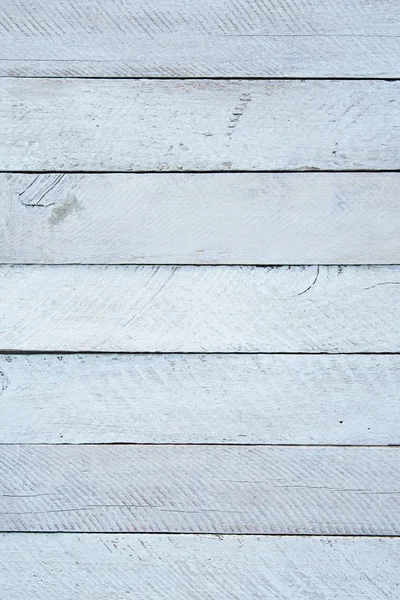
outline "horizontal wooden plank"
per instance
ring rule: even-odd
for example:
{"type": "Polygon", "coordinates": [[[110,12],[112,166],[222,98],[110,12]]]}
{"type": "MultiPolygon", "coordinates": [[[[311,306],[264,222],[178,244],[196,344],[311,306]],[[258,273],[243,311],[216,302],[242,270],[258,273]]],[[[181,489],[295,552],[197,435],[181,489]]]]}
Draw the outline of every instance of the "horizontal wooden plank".
{"type": "Polygon", "coordinates": [[[119,442],[148,443],[196,443],[339,444],[400,444],[400,413],[398,409],[398,391],[400,387],[400,356],[366,355],[343,356],[315,355],[104,355],[0,355],[0,443],[96,443],[119,442]]]}
{"type": "Polygon", "coordinates": [[[395,538],[331,538],[228,536],[183,536],[80,534],[0,534],[0,574],[3,592],[8,600],[54,600],[71,600],[73,594],[83,600],[116,600],[126,596],[134,600],[185,600],[197,598],[224,599],[226,595],[237,600],[248,600],[294,598],[298,600],[357,600],[361,598],[379,600],[395,599],[398,588],[398,557],[400,549],[400,540],[395,538]]]}
{"type": "Polygon", "coordinates": [[[267,81],[165,80],[113,80],[8,78],[1,85],[1,125],[0,170],[79,171],[115,171],[300,170],[319,170],[400,169],[400,81],[325,81],[271,80],[267,81]]]}
{"type": "Polygon", "coordinates": [[[202,533],[400,535],[400,497],[399,486],[400,448],[374,447],[191,446],[113,445],[2,445],[0,449],[0,531],[21,531],[202,533]]]}
{"type": "Polygon", "coordinates": [[[40,351],[185,352],[399,352],[399,333],[400,266],[295,267],[107,266],[37,266],[0,266],[0,347],[2,351],[23,350],[40,351]]]}
{"type": "Polygon", "coordinates": [[[400,217],[398,207],[400,173],[298,173],[140,174],[121,174],[0,174],[0,262],[12,263],[201,264],[400,264],[400,217]]]}
{"type": "Polygon", "coordinates": [[[2,18],[0,74],[38,76],[159,76],[164,77],[191,76],[386,77],[398,77],[400,60],[400,34],[398,0],[375,0],[371,3],[360,0],[285,0],[278,2],[256,2],[249,0],[198,0],[192,3],[181,0],[154,0],[150,3],[142,0],[116,2],[112,0],[69,2],[26,0],[11,2],[1,1],[2,18]]]}

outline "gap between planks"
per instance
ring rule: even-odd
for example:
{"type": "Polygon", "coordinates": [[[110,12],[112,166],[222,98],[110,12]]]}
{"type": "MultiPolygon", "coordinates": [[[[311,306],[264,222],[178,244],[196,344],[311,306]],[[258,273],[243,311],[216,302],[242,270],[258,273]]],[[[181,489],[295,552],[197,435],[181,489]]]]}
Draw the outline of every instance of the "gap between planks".
{"type": "Polygon", "coordinates": [[[226,443],[212,442],[190,442],[186,443],[178,442],[175,443],[171,442],[164,443],[160,442],[79,442],[68,443],[70,442],[26,443],[15,442],[13,443],[0,443],[0,448],[4,447],[13,446],[23,447],[30,446],[38,447],[59,446],[89,446],[93,447],[104,446],[113,446],[160,447],[223,447],[221,448],[234,447],[243,448],[250,447],[297,448],[358,448],[394,448],[392,449],[400,448],[400,444],[339,444],[331,444],[281,443],[234,443],[230,442],[226,443]]]}
{"type": "MultiPolygon", "coordinates": [[[[0,268],[5,267],[54,267],[58,268],[77,267],[175,267],[189,267],[214,268],[223,267],[272,269],[297,267],[301,268],[314,267],[338,267],[342,268],[347,266],[356,267],[378,267],[400,267],[400,263],[353,263],[349,264],[329,263],[297,263],[293,265],[277,263],[260,264],[246,263],[182,263],[178,262],[172,263],[127,263],[123,262],[113,263],[70,262],[66,263],[25,262],[12,263],[8,262],[0,262],[0,268]]],[[[248,352],[252,354],[258,352],[248,352]]],[[[5,353],[2,349],[1,353],[5,353]]]]}
{"type": "Polygon", "coordinates": [[[400,81],[400,77],[356,77],[334,76],[319,77],[305,76],[292,77],[288,76],[270,76],[266,77],[258,76],[250,77],[230,76],[209,76],[205,77],[195,76],[170,77],[156,76],[72,76],[44,75],[37,77],[29,75],[0,75],[0,79],[56,79],[117,80],[127,81],[134,80],[141,80],[150,81],[154,80],[181,81],[201,81],[205,80],[218,81],[267,81],[271,80],[296,81],[378,81],[393,82],[400,81]]]}
{"type": "Polygon", "coordinates": [[[400,351],[360,351],[348,352],[342,351],[338,352],[322,351],[324,352],[282,351],[222,351],[165,351],[161,350],[143,351],[94,350],[56,350],[52,349],[48,350],[14,349],[1,349],[0,354],[15,355],[74,355],[78,354],[83,355],[94,355],[98,354],[103,355],[111,354],[116,355],[130,355],[134,356],[147,355],[225,355],[236,355],[240,356],[253,355],[275,355],[328,356],[355,356],[360,355],[371,356],[395,356],[400,354],[400,351]]]}
{"type": "Polygon", "coordinates": [[[232,537],[241,538],[292,538],[297,540],[303,538],[316,538],[318,539],[343,538],[355,540],[370,540],[379,539],[400,540],[400,535],[385,533],[380,535],[378,534],[356,535],[349,533],[332,533],[328,534],[324,533],[236,533],[232,532],[210,533],[195,533],[184,531],[147,531],[144,533],[140,531],[101,531],[58,531],[39,531],[35,530],[31,531],[23,531],[16,529],[5,530],[1,529],[0,536],[10,534],[22,537],[25,535],[31,535],[43,537],[49,535],[69,535],[73,536],[90,535],[94,536],[111,535],[132,537],[161,536],[190,538],[219,539],[232,537]]]}
{"type": "Polygon", "coordinates": [[[72,170],[64,169],[60,170],[54,169],[42,170],[34,169],[0,169],[0,174],[9,174],[48,175],[55,174],[78,175],[94,175],[99,174],[128,175],[179,175],[192,174],[196,175],[215,174],[278,174],[297,174],[316,173],[321,174],[328,173],[338,175],[342,173],[383,173],[399,173],[400,169],[381,169],[377,168],[371,169],[363,169],[361,168],[336,170],[319,168],[315,167],[310,169],[257,169],[253,170],[243,169],[228,169],[230,170],[210,169],[198,170],[188,169],[170,170],[166,171],[149,169],[132,171],[126,170],[72,170]]]}

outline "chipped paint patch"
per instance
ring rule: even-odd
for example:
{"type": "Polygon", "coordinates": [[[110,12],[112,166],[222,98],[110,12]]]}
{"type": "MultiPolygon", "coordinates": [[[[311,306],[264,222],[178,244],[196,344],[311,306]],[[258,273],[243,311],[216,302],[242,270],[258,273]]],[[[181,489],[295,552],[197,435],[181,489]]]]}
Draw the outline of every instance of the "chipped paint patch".
{"type": "Polygon", "coordinates": [[[6,374],[2,371],[0,371],[0,394],[5,390],[6,390],[9,385],[10,382],[9,379],[6,374]]]}
{"type": "Polygon", "coordinates": [[[49,223],[54,226],[59,224],[65,220],[68,216],[83,210],[82,206],[74,195],[70,195],[63,204],[54,207],[49,218],[49,223]]]}

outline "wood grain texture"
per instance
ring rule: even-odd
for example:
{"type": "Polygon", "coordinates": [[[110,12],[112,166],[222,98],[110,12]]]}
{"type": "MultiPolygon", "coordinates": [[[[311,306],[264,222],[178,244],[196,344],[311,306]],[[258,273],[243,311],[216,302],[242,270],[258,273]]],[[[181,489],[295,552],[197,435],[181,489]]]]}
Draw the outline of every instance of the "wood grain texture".
{"type": "Polygon", "coordinates": [[[18,263],[195,264],[400,264],[400,217],[398,207],[400,173],[287,173],[151,174],[121,174],[0,174],[0,263],[18,263]]]}
{"type": "Polygon", "coordinates": [[[0,266],[0,350],[61,351],[198,352],[396,352],[400,350],[399,333],[400,266],[288,267],[115,266],[36,266],[0,266]]]}
{"type": "Polygon", "coordinates": [[[109,0],[73,0],[66,3],[50,0],[45,3],[34,0],[15,2],[2,1],[0,74],[32,76],[134,76],[138,77],[211,76],[364,77],[399,77],[400,45],[399,7],[397,0],[281,0],[277,2],[270,0],[199,0],[191,3],[184,0],[121,1],[109,0]]]}
{"type": "Polygon", "coordinates": [[[400,387],[400,356],[245,355],[1,355],[0,360],[0,443],[92,443],[127,442],[135,443],[342,444],[400,444],[400,413],[398,407],[398,391],[400,387]]]}
{"type": "Polygon", "coordinates": [[[0,531],[21,531],[201,533],[400,535],[400,448],[336,447],[223,446],[79,445],[2,445],[0,451],[0,531]]]}
{"type": "Polygon", "coordinates": [[[398,556],[400,549],[400,540],[387,538],[334,538],[213,536],[102,535],[56,534],[0,534],[0,573],[4,598],[8,600],[54,600],[70,600],[75,596],[83,600],[119,600],[126,597],[136,600],[183,600],[204,598],[223,599],[229,590],[229,597],[239,600],[247,600],[295,598],[299,600],[385,600],[398,597],[398,556]]]}
{"type": "Polygon", "coordinates": [[[10,78],[2,81],[0,122],[1,126],[0,170],[79,171],[106,171],[303,170],[356,170],[365,169],[391,170],[400,168],[400,81],[321,81],[271,80],[267,81],[157,80],[18,79],[10,78]]]}

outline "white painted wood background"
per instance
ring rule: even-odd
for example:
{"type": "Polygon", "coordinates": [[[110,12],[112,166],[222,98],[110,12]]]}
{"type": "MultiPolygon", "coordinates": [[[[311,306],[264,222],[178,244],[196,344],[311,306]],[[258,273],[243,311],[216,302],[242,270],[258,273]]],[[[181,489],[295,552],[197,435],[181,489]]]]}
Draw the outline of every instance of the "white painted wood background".
{"type": "Polygon", "coordinates": [[[360,170],[368,169],[389,170],[400,169],[400,83],[396,81],[263,80],[259,81],[171,80],[127,80],[6,78],[2,80],[0,100],[2,118],[0,156],[0,170],[57,171],[105,171],[306,170],[360,170]]]}
{"type": "Polygon", "coordinates": [[[75,596],[83,600],[117,600],[126,597],[136,600],[186,600],[190,598],[225,598],[228,589],[232,598],[240,600],[280,600],[284,598],[306,598],[310,600],[334,600],[341,597],[347,600],[396,598],[398,591],[398,554],[400,550],[399,540],[387,538],[311,537],[199,536],[68,534],[28,534],[24,535],[0,534],[0,572],[3,593],[8,600],[54,600],[70,600],[75,596]]]}
{"type": "Polygon", "coordinates": [[[208,355],[129,355],[113,354],[91,355],[0,355],[0,444],[108,443],[283,444],[359,444],[363,445],[400,444],[400,416],[398,395],[400,384],[400,357],[396,355],[208,355]]]}
{"type": "Polygon", "coordinates": [[[400,266],[333,266],[283,267],[119,266],[81,265],[47,266],[43,265],[25,266],[0,266],[0,350],[7,351],[214,352],[398,352],[400,347],[400,266]]]}
{"type": "Polygon", "coordinates": [[[93,1],[84,0],[61,3],[56,0],[23,0],[17,3],[2,0],[2,14],[0,74],[20,76],[175,77],[239,76],[272,77],[399,77],[400,36],[398,0],[260,0],[197,0],[193,2],[178,0],[93,1]]]}
{"type": "Polygon", "coordinates": [[[99,599],[198,600],[206,598],[325,600],[397,600],[400,508],[399,383],[400,220],[398,207],[400,158],[400,6],[397,0],[198,0],[110,0],[0,2],[0,532],[0,600],[99,599]]]}
{"type": "Polygon", "coordinates": [[[3,494],[0,500],[0,531],[152,532],[189,533],[392,535],[400,535],[400,447],[317,447],[165,445],[2,445],[0,449],[0,478],[3,483],[3,494]]]}
{"type": "Polygon", "coordinates": [[[400,190],[400,173],[275,173],[127,174],[0,174],[0,254],[3,263],[50,263],[225,264],[395,264],[400,262],[400,213],[398,205],[400,190]]]}

